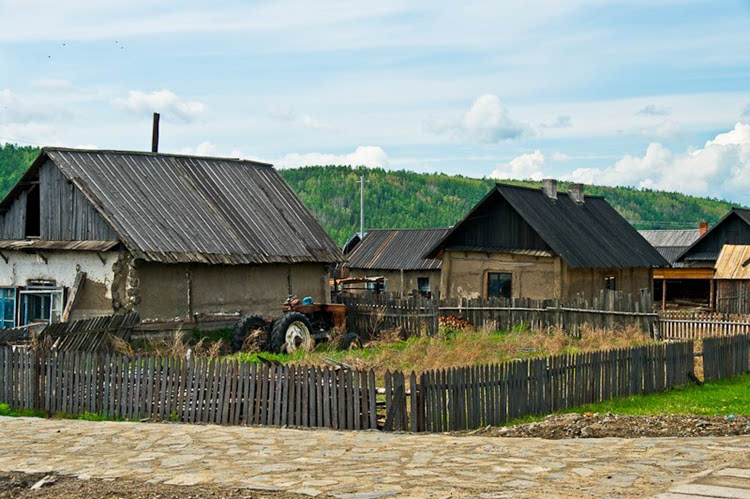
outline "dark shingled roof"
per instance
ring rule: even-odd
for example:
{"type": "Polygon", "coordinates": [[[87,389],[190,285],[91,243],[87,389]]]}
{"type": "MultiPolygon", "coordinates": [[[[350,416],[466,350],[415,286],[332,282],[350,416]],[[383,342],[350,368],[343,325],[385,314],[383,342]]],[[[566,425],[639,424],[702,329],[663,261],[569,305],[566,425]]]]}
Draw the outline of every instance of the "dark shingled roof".
{"type": "Polygon", "coordinates": [[[355,269],[390,270],[437,270],[441,268],[442,261],[438,259],[426,259],[421,256],[448,232],[448,228],[438,229],[378,229],[368,231],[362,240],[349,255],[349,261],[347,267],[355,269]]]}
{"type": "Polygon", "coordinates": [[[500,194],[543,240],[557,254],[572,268],[643,268],[668,266],[668,262],[602,197],[586,195],[584,203],[577,203],[565,193],[559,192],[556,200],[551,199],[540,189],[501,184],[497,184],[493,190],[469,212],[465,218],[425,255],[434,257],[445,244],[450,235],[482,205],[493,200],[494,194],[500,194]]]}
{"type": "Polygon", "coordinates": [[[48,159],[80,190],[115,231],[125,246],[136,256],[145,260],[168,263],[185,262],[239,264],[318,262],[330,263],[344,261],[342,253],[309,211],[271,165],[243,160],[140,152],[45,148],[30,170],[37,168],[48,159]]]}

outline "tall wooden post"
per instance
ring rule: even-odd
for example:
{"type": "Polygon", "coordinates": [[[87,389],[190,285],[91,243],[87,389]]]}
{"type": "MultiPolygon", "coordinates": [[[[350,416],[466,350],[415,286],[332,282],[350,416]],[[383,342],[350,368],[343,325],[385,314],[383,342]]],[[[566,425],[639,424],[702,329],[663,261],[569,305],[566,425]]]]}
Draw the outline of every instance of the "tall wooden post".
{"type": "Polygon", "coordinates": [[[715,311],[715,280],[711,278],[710,283],[710,301],[709,303],[710,311],[713,312],[715,311]]]}
{"type": "Polygon", "coordinates": [[[666,307],[667,284],[667,279],[663,277],[662,282],[662,311],[665,311],[666,307]]]}

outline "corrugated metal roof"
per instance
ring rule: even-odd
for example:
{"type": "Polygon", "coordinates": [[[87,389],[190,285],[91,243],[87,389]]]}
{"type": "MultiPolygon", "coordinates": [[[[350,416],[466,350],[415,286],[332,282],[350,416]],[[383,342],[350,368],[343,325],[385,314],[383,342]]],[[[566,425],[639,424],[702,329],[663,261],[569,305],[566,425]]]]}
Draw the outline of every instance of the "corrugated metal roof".
{"type": "Polygon", "coordinates": [[[119,151],[106,151],[45,148],[36,165],[46,156],[55,163],[69,180],[83,192],[134,255],[147,260],[167,263],[190,262],[225,264],[320,262],[337,262],[345,260],[342,253],[291,189],[270,165],[233,159],[119,151]]]}
{"type": "Polygon", "coordinates": [[[640,230],[639,233],[653,246],[657,248],[662,247],[683,247],[683,249],[693,244],[700,236],[700,229],[687,229],[685,230],[640,230]]]}
{"type": "Polygon", "coordinates": [[[13,250],[30,250],[34,249],[41,250],[64,250],[87,251],[107,251],[121,244],[117,241],[53,241],[29,239],[31,240],[6,240],[0,241],[0,249],[13,250]]]}
{"type": "MultiPolygon", "coordinates": [[[[499,184],[461,221],[468,220],[472,213],[485,203],[492,202],[493,191],[499,193],[539,235],[551,249],[572,268],[630,268],[667,267],[668,263],[606,200],[597,196],[586,196],[584,203],[577,203],[565,193],[559,193],[555,200],[548,197],[539,189],[499,184]]],[[[425,255],[434,255],[448,235],[425,255]]],[[[451,231],[455,231],[462,223],[458,223],[451,231]]]]}
{"type": "Polygon", "coordinates": [[[715,270],[714,279],[750,279],[750,245],[731,245],[724,245],[714,266],[715,270]]]}
{"type": "Polygon", "coordinates": [[[349,255],[349,261],[346,267],[359,269],[396,270],[437,270],[441,268],[442,261],[438,259],[426,259],[421,256],[448,232],[448,228],[438,229],[380,229],[368,231],[362,240],[349,255]]]}

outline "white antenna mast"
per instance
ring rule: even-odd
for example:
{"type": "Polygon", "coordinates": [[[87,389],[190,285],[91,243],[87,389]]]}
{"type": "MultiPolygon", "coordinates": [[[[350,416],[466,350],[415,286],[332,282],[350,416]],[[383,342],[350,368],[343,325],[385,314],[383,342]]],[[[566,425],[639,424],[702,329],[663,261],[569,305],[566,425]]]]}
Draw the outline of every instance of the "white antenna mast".
{"type": "Polygon", "coordinates": [[[366,182],[364,175],[360,175],[360,181],[359,179],[360,187],[360,237],[364,237],[364,226],[365,228],[364,219],[364,186],[366,182]]]}

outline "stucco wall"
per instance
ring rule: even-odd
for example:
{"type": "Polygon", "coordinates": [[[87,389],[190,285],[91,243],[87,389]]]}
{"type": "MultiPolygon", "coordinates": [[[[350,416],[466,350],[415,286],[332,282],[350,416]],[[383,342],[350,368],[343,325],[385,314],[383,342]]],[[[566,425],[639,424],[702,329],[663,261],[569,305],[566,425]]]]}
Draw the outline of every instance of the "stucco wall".
{"type": "Polygon", "coordinates": [[[326,264],[257,265],[220,266],[176,264],[172,265],[140,262],[136,267],[138,279],[140,302],[137,309],[145,321],[159,321],[190,320],[195,314],[231,314],[239,311],[242,315],[257,314],[271,318],[279,315],[282,304],[290,292],[300,297],[312,296],[316,302],[330,302],[330,290],[328,273],[326,264]]]}
{"type": "Polygon", "coordinates": [[[411,294],[413,290],[418,290],[418,278],[423,277],[429,278],[431,292],[435,295],[439,292],[440,286],[441,274],[439,270],[403,271],[403,287],[402,284],[402,273],[398,271],[349,269],[349,275],[353,277],[377,277],[382,276],[386,278],[386,292],[399,292],[407,295],[411,294]]]}
{"type": "Polygon", "coordinates": [[[114,276],[113,266],[119,257],[117,252],[99,253],[104,259],[104,263],[95,252],[75,251],[52,251],[42,252],[47,262],[39,255],[16,251],[3,250],[3,254],[9,259],[8,263],[0,259],[0,287],[19,287],[26,286],[30,280],[46,280],[55,281],[57,285],[69,288],[73,285],[78,271],[86,272],[87,279],[78,296],[76,306],[71,315],[71,321],[97,315],[113,314],[111,287],[114,276]]]}
{"type": "Polygon", "coordinates": [[[591,299],[604,289],[606,275],[614,275],[616,279],[616,290],[637,295],[641,289],[652,289],[652,269],[622,269],[613,271],[601,269],[571,269],[558,257],[542,257],[504,253],[494,253],[451,251],[445,251],[443,255],[441,286],[445,296],[452,298],[486,298],[486,277],[488,272],[504,272],[512,274],[512,296],[537,299],[569,299],[580,293],[587,299],[591,299]]]}
{"type": "Polygon", "coordinates": [[[452,298],[471,298],[486,297],[486,277],[488,272],[504,272],[512,274],[512,296],[538,299],[551,298],[559,298],[561,294],[560,270],[562,261],[557,257],[549,257],[496,253],[453,251],[447,250],[443,255],[441,287],[444,296],[452,298]]]}

